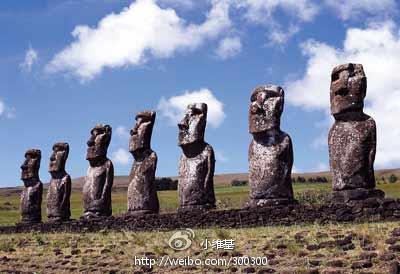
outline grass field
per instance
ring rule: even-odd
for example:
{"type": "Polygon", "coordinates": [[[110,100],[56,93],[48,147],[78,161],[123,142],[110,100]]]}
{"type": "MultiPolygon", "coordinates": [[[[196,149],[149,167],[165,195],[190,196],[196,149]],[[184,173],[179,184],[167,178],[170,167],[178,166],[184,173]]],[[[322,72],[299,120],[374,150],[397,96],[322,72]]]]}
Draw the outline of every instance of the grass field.
{"type": "MultiPolygon", "coordinates": [[[[241,208],[245,203],[248,197],[248,186],[239,187],[217,186],[215,190],[217,201],[217,207],[221,209],[234,208],[241,208]]],[[[19,208],[19,195],[14,192],[12,194],[0,192],[0,225],[6,225],[13,224],[19,221],[20,217],[19,208]]],[[[330,192],[330,184],[324,183],[298,183],[294,185],[295,197],[301,202],[317,202],[320,197],[325,195],[330,192]]],[[[159,191],[158,195],[160,202],[160,212],[171,212],[175,211],[178,205],[177,191],[159,191]]],[[[126,202],[126,191],[119,189],[112,193],[113,211],[113,215],[124,213],[127,207],[126,202]]],[[[82,214],[82,208],[81,195],[80,191],[73,191],[71,198],[71,208],[72,218],[79,218],[82,214]]],[[[379,183],[377,187],[385,192],[387,197],[400,198],[400,182],[391,184],[389,183],[379,183]]],[[[46,193],[43,194],[42,213],[44,221],[46,220],[46,193]]]]}
{"type": "Polygon", "coordinates": [[[75,234],[66,233],[48,234],[33,233],[10,235],[0,235],[0,272],[15,271],[27,271],[37,273],[68,273],[72,272],[89,273],[232,273],[382,273],[397,273],[392,271],[400,257],[399,241],[400,237],[399,223],[394,222],[361,224],[310,225],[283,227],[266,227],[239,229],[195,229],[195,236],[189,249],[182,251],[176,251],[169,247],[168,241],[174,232],[110,232],[75,234]],[[226,250],[209,247],[205,249],[200,245],[206,238],[210,241],[218,239],[234,239],[234,250],[226,250]],[[187,266],[175,266],[164,259],[184,259],[188,256],[192,259],[219,263],[219,265],[187,266]],[[165,261],[165,265],[144,266],[135,261],[134,257],[153,259],[157,262],[165,261]],[[253,265],[245,259],[253,256],[253,265]],[[223,264],[232,260],[229,266],[223,264]]]}

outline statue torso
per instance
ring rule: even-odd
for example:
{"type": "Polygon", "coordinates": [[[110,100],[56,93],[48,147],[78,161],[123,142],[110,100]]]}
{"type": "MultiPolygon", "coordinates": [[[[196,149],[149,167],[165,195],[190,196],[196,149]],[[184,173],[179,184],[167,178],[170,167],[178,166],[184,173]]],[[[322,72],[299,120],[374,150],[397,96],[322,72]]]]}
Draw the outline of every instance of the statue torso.
{"type": "Polygon", "coordinates": [[[375,186],[374,174],[369,171],[373,168],[373,160],[375,156],[376,141],[376,128],[374,120],[370,117],[363,121],[336,121],[332,127],[329,134],[329,146],[330,162],[333,173],[333,189],[336,190],[356,188],[363,187],[370,188],[375,186]]]}
{"type": "Polygon", "coordinates": [[[159,208],[157,194],[157,187],[155,184],[155,176],[157,161],[157,154],[153,151],[141,161],[134,161],[130,175],[129,180],[130,182],[128,188],[128,210],[132,211],[137,210],[147,210],[158,211],[159,208]]]}
{"type": "Polygon", "coordinates": [[[249,181],[251,188],[250,198],[255,199],[282,198],[293,198],[293,192],[291,182],[291,170],[293,162],[293,154],[290,136],[282,132],[282,134],[276,138],[270,140],[267,138],[262,141],[253,139],[250,145],[249,154],[249,181]]]}

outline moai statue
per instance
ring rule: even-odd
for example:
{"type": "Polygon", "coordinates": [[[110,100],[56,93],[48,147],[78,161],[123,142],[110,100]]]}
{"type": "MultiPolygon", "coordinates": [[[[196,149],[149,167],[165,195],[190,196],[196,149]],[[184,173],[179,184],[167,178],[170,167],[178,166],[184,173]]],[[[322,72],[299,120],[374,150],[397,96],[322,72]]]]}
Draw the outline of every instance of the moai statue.
{"type": "Polygon", "coordinates": [[[41,151],[36,149],[31,149],[25,152],[25,160],[21,167],[21,179],[24,183],[25,188],[23,190],[21,196],[21,223],[34,223],[41,222],[41,205],[42,201],[43,185],[39,178],[39,173],[41,157],[41,151]]]}
{"type": "Polygon", "coordinates": [[[112,162],[107,157],[107,150],[111,140],[112,132],[112,128],[108,125],[98,125],[91,130],[91,136],[87,143],[88,146],[86,159],[89,161],[89,165],[83,188],[83,196],[84,218],[88,218],[104,216],[111,216],[112,214],[111,192],[114,178],[114,170],[112,162]]]}
{"type": "Polygon", "coordinates": [[[157,155],[151,148],[151,139],[153,127],[155,122],[156,114],[154,111],[145,111],[143,112],[139,112],[136,116],[136,124],[130,133],[131,137],[129,145],[129,149],[134,158],[134,162],[130,173],[128,191],[128,212],[132,214],[138,214],[159,213],[159,203],[157,195],[157,188],[155,180],[155,176],[157,164],[157,155]]]}
{"type": "Polygon", "coordinates": [[[258,87],[252,92],[249,113],[249,132],[253,135],[253,139],[249,147],[249,171],[250,199],[246,207],[253,207],[277,205],[284,205],[293,202],[293,191],[292,187],[291,174],[293,163],[293,151],[291,137],[280,129],[280,121],[284,106],[284,91],[281,87],[273,85],[266,85],[258,87]]]}
{"type": "Polygon", "coordinates": [[[210,209],[215,207],[215,199],[213,179],[215,166],[215,158],[213,148],[208,144],[204,140],[207,116],[207,105],[204,103],[196,103],[188,105],[184,118],[178,125],[179,129],[179,145],[182,149],[183,153],[180,159],[179,170],[178,191],[180,204],[179,211],[190,210],[194,209],[205,210],[210,209]]]}
{"type": "Polygon", "coordinates": [[[47,214],[49,222],[53,222],[68,221],[71,215],[70,208],[71,182],[71,178],[65,170],[66,163],[69,153],[69,147],[68,143],[56,143],[53,147],[53,152],[50,158],[49,168],[49,172],[51,176],[50,184],[48,189],[47,196],[47,214]]]}
{"type": "Polygon", "coordinates": [[[329,146],[330,164],[333,175],[333,198],[335,202],[346,202],[350,200],[358,200],[370,197],[382,198],[385,194],[379,190],[375,190],[375,183],[374,170],[373,166],[376,152],[376,126],[374,120],[363,112],[364,100],[366,95],[367,81],[362,65],[349,63],[337,66],[332,70],[330,93],[331,113],[336,120],[329,132],[329,146]]]}

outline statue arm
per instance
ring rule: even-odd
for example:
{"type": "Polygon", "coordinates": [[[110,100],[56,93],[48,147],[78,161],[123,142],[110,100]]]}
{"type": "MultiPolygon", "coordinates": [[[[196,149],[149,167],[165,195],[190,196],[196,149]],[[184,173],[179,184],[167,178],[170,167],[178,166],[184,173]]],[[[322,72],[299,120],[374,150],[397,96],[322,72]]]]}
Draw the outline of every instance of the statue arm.
{"type": "Polygon", "coordinates": [[[375,162],[376,148],[376,143],[377,139],[376,134],[376,125],[374,121],[373,122],[373,126],[371,130],[370,143],[371,141],[371,149],[370,149],[368,157],[369,163],[368,163],[370,170],[373,170],[374,160],[375,162]]]}
{"type": "Polygon", "coordinates": [[[70,199],[71,189],[71,179],[69,175],[68,175],[62,180],[63,196],[62,203],[60,203],[64,206],[66,202],[70,199]]]}
{"type": "Polygon", "coordinates": [[[101,198],[102,201],[106,201],[105,200],[107,196],[107,193],[111,192],[111,191],[113,184],[114,174],[114,170],[112,162],[109,160],[108,159],[108,164],[106,177],[106,181],[103,188],[101,198]]]}
{"type": "MultiPolygon", "coordinates": [[[[211,146],[210,147],[210,152],[208,153],[207,162],[207,167],[208,172],[207,173],[204,187],[207,193],[209,194],[214,193],[214,188],[213,190],[214,185],[213,181],[215,168],[215,155],[213,150],[211,146]]],[[[209,197],[210,199],[210,203],[215,203],[215,197],[213,194],[213,197],[209,197]]]]}
{"type": "Polygon", "coordinates": [[[288,172],[288,176],[291,178],[292,169],[294,160],[293,146],[292,141],[289,135],[288,137],[289,141],[288,156],[288,165],[289,167],[288,172]]]}

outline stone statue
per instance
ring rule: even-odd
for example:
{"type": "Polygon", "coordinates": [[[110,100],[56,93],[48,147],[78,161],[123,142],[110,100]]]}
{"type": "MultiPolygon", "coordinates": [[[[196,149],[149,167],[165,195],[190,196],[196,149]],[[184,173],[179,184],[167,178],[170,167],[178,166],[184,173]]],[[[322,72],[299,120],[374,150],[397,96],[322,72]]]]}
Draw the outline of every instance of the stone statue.
{"type": "Polygon", "coordinates": [[[25,160],[21,167],[21,179],[24,183],[25,188],[23,190],[21,196],[21,223],[34,223],[41,222],[41,205],[42,201],[43,185],[39,178],[39,173],[41,157],[41,151],[36,149],[31,149],[26,151],[25,156],[25,160]]]}
{"type": "Polygon", "coordinates": [[[155,180],[155,176],[157,164],[157,155],[151,148],[151,139],[153,127],[155,122],[156,114],[154,111],[145,111],[143,112],[139,112],[136,116],[136,123],[134,127],[130,132],[131,136],[129,147],[129,149],[133,156],[134,160],[129,179],[128,194],[128,212],[134,214],[159,213],[159,203],[157,195],[157,188],[155,180]]]}
{"type": "Polygon", "coordinates": [[[107,157],[107,150],[111,140],[112,132],[112,128],[108,125],[98,125],[91,130],[91,136],[87,143],[88,146],[86,159],[89,161],[89,165],[83,188],[83,201],[84,213],[83,217],[87,218],[103,216],[111,216],[112,214],[111,192],[114,178],[114,170],[112,162],[107,157]]]}
{"type": "Polygon", "coordinates": [[[66,163],[69,153],[69,147],[68,143],[56,143],[53,147],[53,152],[50,158],[49,171],[51,178],[50,183],[47,194],[47,214],[49,222],[68,221],[71,215],[70,208],[71,182],[71,178],[65,170],[66,163]]]}
{"type": "Polygon", "coordinates": [[[284,106],[284,91],[281,87],[273,85],[259,86],[252,92],[249,113],[249,132],[253,135],[253,139],[249,147],[249,171],[250,199],[247,206],[251,207],[287,204],[293,202],[293,192],[291,178],[291,172],[293,164],[293,151],[291,137],[280,129],[280,121],[284,106]]]}
{"type": "Polygon", "coordinates": [[[204,140],[207,116],[207,105],[204,103],[196,103],[188,105],[184,118],[178,125],[179,129],[179,145],[182,149],[183,153],[180,159],[179,168],[178,193],[179,195],[180,207],[178,210],[186,210],[199,209],[201,210],[215,208],[215,198],[213,180],[215,165],[215,158],[213,148],[208,144],[204,140]]]}
{"type": "Polygon", "coordinates": [[[382,191],[374,190],[375,186],[374,168],[373,167],[376,150],[376,125],[374,120],[363,112],[364,100],[366,95],[367,81],[362,65],[349,63],[337,66],[333,70],[331,76],[330,101],[331,105],[331,113],[336,120],[329,132],[329,146],[330,164],[333,175],[333,198],[338,201],[363,199],[370,196],[383,197],[384,193],[382,191]]]}

